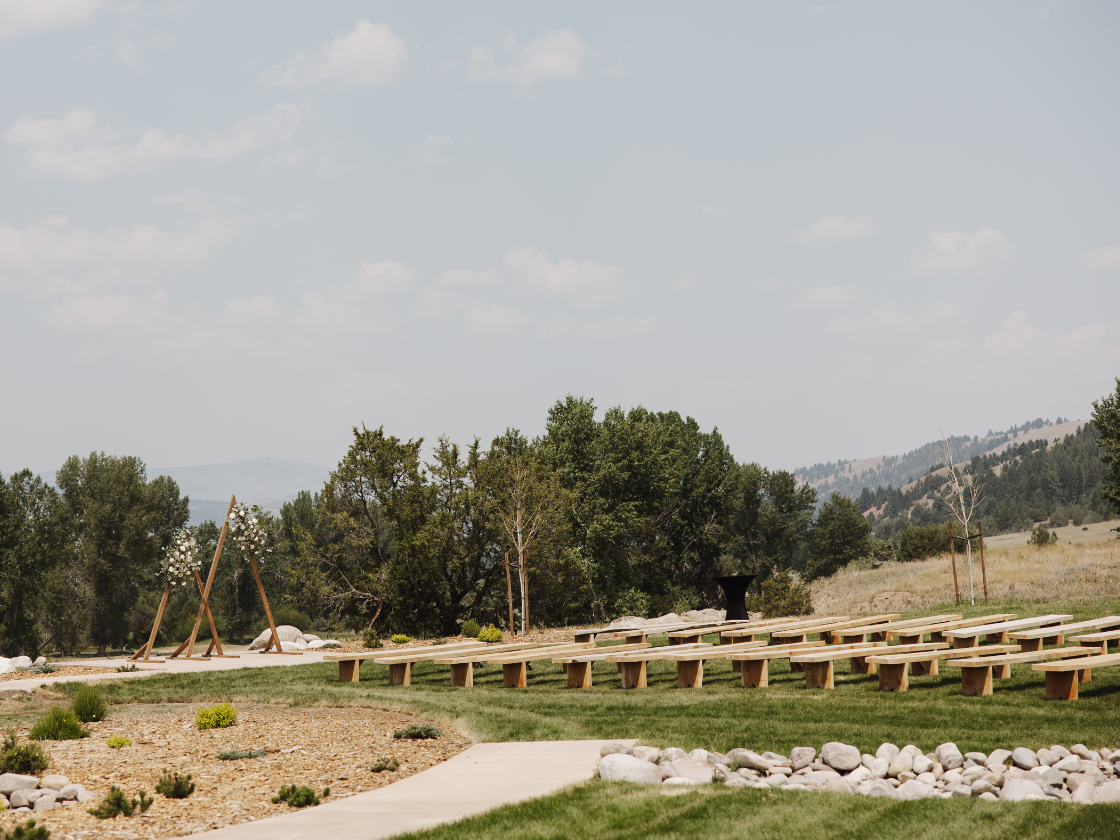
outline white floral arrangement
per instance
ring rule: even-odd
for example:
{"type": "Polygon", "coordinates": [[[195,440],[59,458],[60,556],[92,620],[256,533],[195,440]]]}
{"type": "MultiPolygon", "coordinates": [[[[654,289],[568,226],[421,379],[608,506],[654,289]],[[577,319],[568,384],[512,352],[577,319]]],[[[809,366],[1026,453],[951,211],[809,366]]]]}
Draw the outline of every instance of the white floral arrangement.
{"type": "Polygon", "coordinates": [[[194,535],[189,530],[184,528],[173,539],[163,559],[163,573],[171,585],[187,585],[188,580],[199,567],[202,561],[197,555],[198,545],[194,535]]]}
{"type": "Polygon", "coordinates": [[[261,515],[263,511],[257,506],[250,507],[247,503],[238,503],[233,508],[229,516],[229,529],[234,539],[242,551],[260,561],[262,553],[269,552],[272,550],[266,547],[267,535],[260,524],[261,515]]]}

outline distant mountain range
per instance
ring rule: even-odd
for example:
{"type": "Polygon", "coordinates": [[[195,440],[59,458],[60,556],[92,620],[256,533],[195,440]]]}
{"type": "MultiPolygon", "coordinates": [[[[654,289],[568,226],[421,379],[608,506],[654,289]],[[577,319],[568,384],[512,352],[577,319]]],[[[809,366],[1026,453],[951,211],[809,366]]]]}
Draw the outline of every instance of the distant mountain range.
{"type": "MultiPolygon", "coordinates": [[[[943,443],[937,439],[901,455],[883,455],[851,461],[841,460],[794,469],[795,477],[818,490],[818,502],[823,502],[834,491],[856,500],[865,486],[873,491],[879,486],[899,488],[922,476],[933,466],[940,466],[936,453],[943,443]]],[[[999,452],[1011,445],[1045,438],[1051,442],[1073,433],[1087,421],[1057,417],[1055,422],[1039,418],[1003,432],[988,431],[985,436],[949,436],[949,442],[956,463],[969,462],[974,456],[999,452]]]]}
{"type": "Polygon", "coordinates": [[[161,475],[169,476],[177,482],[181,493],[190,497],[190,524],[197,524],[208,519],[221,523],[228,507],[230,494],[235,494],[238,500],[259,505],[264,509],[278,512],[281,506],[302,490],[318,492],[329,477],[330,468],[316,464],[273,458],[259,458],[232,462],[188,467],[148,467],[148,479],[161,475]]]}

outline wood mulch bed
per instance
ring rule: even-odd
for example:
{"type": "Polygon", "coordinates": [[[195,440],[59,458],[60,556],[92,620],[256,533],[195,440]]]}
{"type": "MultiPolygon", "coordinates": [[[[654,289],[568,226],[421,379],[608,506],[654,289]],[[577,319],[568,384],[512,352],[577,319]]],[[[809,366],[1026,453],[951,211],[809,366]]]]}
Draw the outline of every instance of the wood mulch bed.
{"type": "MultiPolygon", "coordinates": [[[[156,799],[146,813],[98,821],[86,809],[99,803],[73,804],[34,814],[37,823],[51,828],[53,840],[88,838],[169,838],[292,812],[285,803],[271,804],[280,786],[293,783],[313,787],[318,794],[328,785],[332,790],[327,802],[377,788],[428,768],[466,749],[470,743],[462,734],[441,724],[442,738],[426,740],[396,740],[392,731],[423,721],[409,714],[375,709],[345,708],[296,708],[239,704],[237,724],[227,728],[200,731],[193,726],[197,704],[169,704],[166,711],[132,711],[116,707],[112,716],[101,722],[88,724],[92,737],[75,741],[41,742],[53,760],[49,773],[60,773],[102,797],[115,784],[131,797],[143,789],[156,799]],[[193,774],[196,791],[187,799],[173,800],[153,792],[163,769],[193,774]],[[218,751],[268,749],[266,758],[218,760],[218,751]],[[400,765],[397,771],[373,773],[370,766],[380,757],[395,757],[400,765]],[[123,735],[134,741],[132,746],[111,750],[106,743],[111,735],[123,735]]],[[[0,826],[8,830],[33,816],[8,812],[0,814],[0,826]]]]}
{"type": "Polygon", "coordinates": [[[23,670],[0,674],[0,682],[19,680],[28,680],[33,679],[38,680],[62,677],[98,674],[103,675],[114,673],[114,668],[72,666],[60,665],[54,666],[55,670],[49,673],[34,673],[27,670],[23,670]]]}

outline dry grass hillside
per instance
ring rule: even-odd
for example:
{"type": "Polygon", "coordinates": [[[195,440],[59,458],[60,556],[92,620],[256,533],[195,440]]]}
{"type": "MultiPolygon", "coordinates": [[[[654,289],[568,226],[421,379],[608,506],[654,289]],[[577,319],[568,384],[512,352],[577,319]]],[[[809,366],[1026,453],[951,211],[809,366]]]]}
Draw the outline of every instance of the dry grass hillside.
{"type": "MultiPolygon", "coordinates": [[[[989,547],[985,554],[990,600],[1042,600],[1089,601],[1116,594],[1120,574],[1120,540],[1104,542],[1061,543],[1041,549],[1028,545],[989,547]]],[[[953,577],[949,554],[926,560],[889,564],[878,569],[848,568],[831,577],[812,584],[812,601],[816,614],[843,614],[854,615],[925,610],[954,602],[953,577]]],[[[968,597],[968,572],[963,556],[957,555],[957,567],[963,599],[968,597]]],[[[979,555],[974,554],[973,570],[975,590],[979,601],[983,593],[979,555]]]]}

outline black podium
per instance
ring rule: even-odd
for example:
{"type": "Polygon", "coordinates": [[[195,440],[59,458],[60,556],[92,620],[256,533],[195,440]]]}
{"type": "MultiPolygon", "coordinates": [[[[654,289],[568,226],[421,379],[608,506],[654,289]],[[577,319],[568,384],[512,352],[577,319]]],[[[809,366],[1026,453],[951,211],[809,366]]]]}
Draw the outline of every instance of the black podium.
{"type": "Polygon", "coordinates": [[[725,594],[726,604],[726,620],[748,621],[749,617],[745,602],[745,595],[750,584],[756,579],[757,575],[736,575],[734,576],[721,576],[712,578],[721,588],[725,594]]]}

